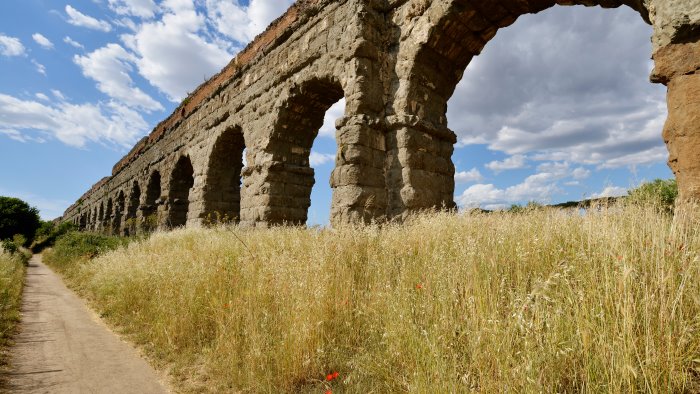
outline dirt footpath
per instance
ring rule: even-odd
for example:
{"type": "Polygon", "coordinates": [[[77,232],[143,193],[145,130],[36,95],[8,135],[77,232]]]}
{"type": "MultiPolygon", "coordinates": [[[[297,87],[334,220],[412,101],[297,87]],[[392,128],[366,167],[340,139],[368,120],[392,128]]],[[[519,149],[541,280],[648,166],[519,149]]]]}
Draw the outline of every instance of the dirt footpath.
{"type": "Polygon", "coordinates": [[[167,393],[156,372],[139,355],[133,348],[107,329],[104,325],[76,294],[67,288],[59,277],[42,263],[39,255],[30,260],[22,307],[21,331],[11,352],[9,376],[5,376],[9,381],[9,390],[14,393],[167,393]]]}

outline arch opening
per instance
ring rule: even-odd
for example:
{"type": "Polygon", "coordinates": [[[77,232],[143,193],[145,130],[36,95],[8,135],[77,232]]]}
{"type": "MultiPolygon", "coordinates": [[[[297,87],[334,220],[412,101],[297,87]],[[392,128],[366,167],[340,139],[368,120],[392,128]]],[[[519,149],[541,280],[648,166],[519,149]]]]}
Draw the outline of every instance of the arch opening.
{"type": "Polygon", "coordinates": [[[170,182],[168,219],[168,225],[173,228],[187,225],[190,201],[189,195],[194,183],[194,170],[189,156],[182,156],[176,164],[171,175],[170,182]]]}
{"type": "MultiPolygon", "coordinates": [[[[313,165],[328,164],[335,163],[336,151],[332,154],[316,152],[312,150],[323,125],[326,114],[330,108],[344,98],[344,91],[339,81],[328,79],[313,79],[298,86],[293,89],[280,114],[273,137],[278,141],[276,153],[278,158],[285,163],[284,188],[284,195],[277,196],[276,202],[283,206],[283,216],[276,221],[294,225],[303,225],[308,223],[312,191],[316,182],[316,172],[313,165]]],[[[330,201],[330,196],[320,197],[330,201]]]]}
{"type": "Polygon", "coordinates": [[[205,224],[225,223],[230,222],[239,223],[241,214],[241,192],[242,180],[241,175],[244,165],[245,142],[242,130],[238,127],[230,127],[221,134],[215,143],[210,158],[207,173],[207,180],[204,195],[205,208],[203,218],[205,224]]]}
{"type": "Polygon", "coordinates": [[[331,182],[323,180],[332,180],[334,170],[337,164],[336,157],[338,146],[336,139],[336,121],[344,116],[345,112],[346,100],[342,98],[331,106],[325,113],[324,118],[324,122],[318,133],[317,137],[313,143],[309,159],[309,165],[313,168],[314,172],[315,182],[311,191],[311,204],[308,211],[306,226],[328,226],[330,223],[330,217],[333,191],[331,182]]]}

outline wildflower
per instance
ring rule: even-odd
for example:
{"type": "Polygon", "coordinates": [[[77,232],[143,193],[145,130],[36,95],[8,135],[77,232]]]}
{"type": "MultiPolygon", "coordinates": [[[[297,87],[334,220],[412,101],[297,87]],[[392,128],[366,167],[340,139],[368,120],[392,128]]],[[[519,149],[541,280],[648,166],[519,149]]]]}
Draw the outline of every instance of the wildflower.
{"type": "Polygon", "coordinates": [[[332,394],[332,391],[330,390],[328,390],[324,393],[327,394],[332,394]]]}
{"type": "Polygon", "coordinates": [[[618,255],[617,258],[618,261],[622,261],[623,257],[622,255],[618,255]]]}
{"type": "Polygon", "coordinates": [[[335,373],[328,374],[326,377],[326,381],[331,381],[337,378],[338,378],[339,374],[338,372],[333,372],[335,373]]]}
{"type": "Polygon", "coordinates": [[[226,303],[225,305],[224,303],[224,308],[229,308],[230,306],[230,304],[226,303]]]}
{"type": "Polygon", "coordinates": [[[417,283],[419,284],[416,284],[416,288],[417,290],[421,290],[423,289],[423,285],[421,283],[417,283]]]}

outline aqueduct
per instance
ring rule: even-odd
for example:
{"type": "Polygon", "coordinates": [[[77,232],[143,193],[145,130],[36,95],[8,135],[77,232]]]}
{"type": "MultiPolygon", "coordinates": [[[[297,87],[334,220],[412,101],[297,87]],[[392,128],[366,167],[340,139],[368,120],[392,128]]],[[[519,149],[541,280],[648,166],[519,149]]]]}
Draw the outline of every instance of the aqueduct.
{"type": "Polygon", "coordinates": [[[447,102],[472,58],[478,55],[499,29],[513,24],[520,15],[538,12],[557,5],[575,5],[634,8],[655,29],[652,37],[655,68],[651,80],[668,86],[669,117],[663,132],[670,154],[669,164],[677,177],[683,199],[700,198],[700,0],[300,0],[210,80],[202,85],[148,136],[142,139],[113,169],[112,175],[97,183],[65,212],[63,219],[90,230],[129,233],[144,227],[196,225],[212,218],[233,220],[251,226],[305,223],[315,171],[309,165],[310,150],[328,108],[339,99],[346,98],[345,116],[336,122],[338,149],[330,182],[333,190],[331,222],[338,223],[400,217],[411,211],[434,207],[454,207],[454,167],[451,158],[456,137],[446,123],[447,102]]]}

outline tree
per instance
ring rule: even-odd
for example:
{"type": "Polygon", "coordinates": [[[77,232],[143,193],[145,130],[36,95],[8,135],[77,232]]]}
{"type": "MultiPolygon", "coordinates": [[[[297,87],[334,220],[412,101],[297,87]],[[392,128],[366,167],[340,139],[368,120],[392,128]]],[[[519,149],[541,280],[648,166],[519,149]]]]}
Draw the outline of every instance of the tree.
{"type": "Polygon", "coordinates": [[[651,204],[659,207],[668,212],[672,212],[678,195],[678,189],[676,179],[661,180],[663,179],[657,179],[651,182],[644,183],[637,188],[630,191],[629,194],[629,200],[634,203],[645,204],[651,204]]]}
{"type": "Polygon", "coordinates": [[[0,196],[0,240],[12,239],[17,234],[24,236],[26,240],[32,240],[41,223],[38,210],[27,203],[17,198],[5,197],[0,196]]]}

